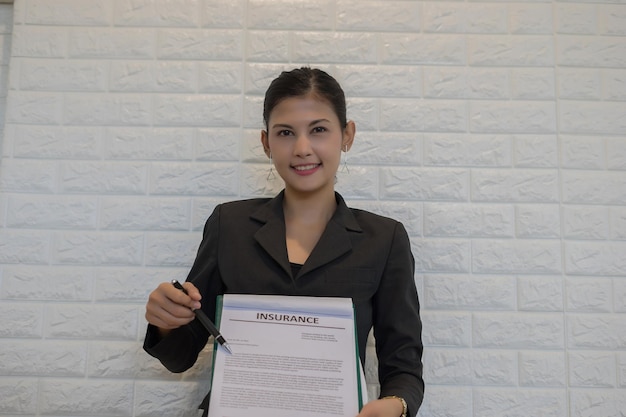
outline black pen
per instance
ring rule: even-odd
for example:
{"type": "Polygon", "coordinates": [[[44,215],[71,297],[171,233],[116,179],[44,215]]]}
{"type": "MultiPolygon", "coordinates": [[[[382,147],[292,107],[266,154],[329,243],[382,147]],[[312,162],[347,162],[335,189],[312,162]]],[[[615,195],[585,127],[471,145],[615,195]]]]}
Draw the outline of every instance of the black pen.
{"type": "MultiPolygon", "coordinates": [[[[232,354],[232,350],[227,342],[221,334],[215,325],[206,315],[201,309],[192,309],[198,319],[201,323],[217,341],[220,345],[224,347],[228,352],[232,354]]],[[[184,287],[176,280],[172,280],[171,282],[175,288],[179,289],[186,294],[189,294],[184,287]]]]}

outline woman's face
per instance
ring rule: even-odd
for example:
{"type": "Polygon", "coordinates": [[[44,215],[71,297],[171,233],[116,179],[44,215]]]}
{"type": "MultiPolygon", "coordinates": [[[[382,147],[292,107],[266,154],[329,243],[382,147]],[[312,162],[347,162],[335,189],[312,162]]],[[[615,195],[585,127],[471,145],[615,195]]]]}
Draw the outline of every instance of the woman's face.
{"type": "Polygon", "coordinates": [[[290,192],[313,193],[323,190],[334,191],[335,176],[340,162],[341,151],[347,151],[351,147],[355,130],[354,123],[350,121],[345,128],[341,127],[338,117],[329,103],[312,96],[286,98],[278,103],[270,113],[268,123],[268,131],[262,133],[262,141],[266,154],[271,155],[276,170],[285,182],[286,187],[290,192]]]}

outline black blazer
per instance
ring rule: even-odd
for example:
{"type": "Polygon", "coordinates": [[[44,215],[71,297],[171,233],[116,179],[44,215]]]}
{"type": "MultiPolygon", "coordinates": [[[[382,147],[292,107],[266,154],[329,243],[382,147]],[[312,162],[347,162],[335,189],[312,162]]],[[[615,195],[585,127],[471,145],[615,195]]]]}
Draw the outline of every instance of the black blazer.
{"type": "MultiPolygon", "coordinates": [[[[293,275],[286,248],[283,208],[284,191],[272,199],[255,199],[231,202],[217,206],[205,225],[203,239],[187,280],[193,282],[202,294],[202,308],[209,317],[214,318],[217,295],[227,293],[349,297],[354,301],[360,357],[363,364],[369,331],[373,326],[379,365],[381,396],[397,395],[406,399],[410,414],[415,416],[423,398],[421,322],[414,276],[414,262],[407,233],[402,224],[394,220],[361,210],[348,208],[340,194],[335,194],[338,206],[316,246],[295,277],[293,275]]],[[[195,319],[191,324],[172,331],[164,340],[159,340],[155,329],[149,325],[143,349],[157,358],[172,372],[183,372],[193,365],[208,339],[208,334],[195,319]]]]}

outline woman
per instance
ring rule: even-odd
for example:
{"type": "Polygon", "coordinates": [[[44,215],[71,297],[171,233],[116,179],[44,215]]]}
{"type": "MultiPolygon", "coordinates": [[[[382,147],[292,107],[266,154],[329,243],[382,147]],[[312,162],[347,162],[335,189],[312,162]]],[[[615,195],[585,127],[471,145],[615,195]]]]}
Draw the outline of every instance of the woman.
{"type": "Polygon", "coordinates": [[[346,119],[345,94],[335,79],[319,69],[299,68],[282,74],[269,85],[264,102],[265,129],[261,134],[261,141],[266,154],[285,184],[284,190],[273,199],[255,199],[226,203],[218,206],[208,220],[195,262],[184,285],[188,296],[168,283],[161,284],[150,295],[146,308],[146,318],[149,324],[144,346],[146,351],[159,359],[171,372],[181,372],[193,366],[209,335],[197,321],[190,309],[201,308],[211,318],[215,317],[216,298],[218,294],[235,293],[351,297],[355,307],[360,358],[364,363],[366,342],[370,329],[374,327],[381,391],[380,398],[365,405],[357,417],[396,417],[416,414],[423,398],[421,324],[414,276],[414,263],[407,234],[401,223],[372,213],[347,207],[342,197],[333,190],[342,152],[349,152],[355,136],[355,123],[346,119]]]}

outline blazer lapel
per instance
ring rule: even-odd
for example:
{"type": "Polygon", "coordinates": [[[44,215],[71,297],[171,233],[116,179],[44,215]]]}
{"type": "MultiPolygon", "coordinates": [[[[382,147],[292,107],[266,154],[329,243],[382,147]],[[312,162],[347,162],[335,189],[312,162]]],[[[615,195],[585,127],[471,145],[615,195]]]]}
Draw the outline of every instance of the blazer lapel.
{"type": "Polygon", "coordinates": [[[256,211],[250,217],[264,224],[254,234],[255,239],[259,244],[285,271],[291,277],[291,268],[289,263],[285,239],[286,233],[282,203],[283,203],[284,191],[278,194],[278,195],[256,211]]]}
{"type": "MultiPolygon", "coordinates": [[[[362,230],[352,212],[346,205],[342,197],[336,192],[337,208],[318,242],[300,271],[299,276],[329,263],[350,251],[352,247],[350,233],[355,232],[360,233],[362,230]]],[[[254,234],[255,239],[264,250],[278,263],[287,274],[291,277],[291,269],[288,257],[285,238],[286,234],[283,209],[284,190],[266,204],[250,215],[252,218],[264,224],[254,234]]]]}

